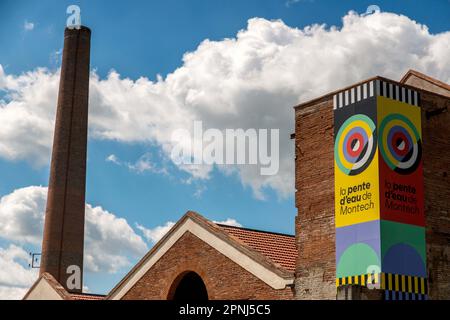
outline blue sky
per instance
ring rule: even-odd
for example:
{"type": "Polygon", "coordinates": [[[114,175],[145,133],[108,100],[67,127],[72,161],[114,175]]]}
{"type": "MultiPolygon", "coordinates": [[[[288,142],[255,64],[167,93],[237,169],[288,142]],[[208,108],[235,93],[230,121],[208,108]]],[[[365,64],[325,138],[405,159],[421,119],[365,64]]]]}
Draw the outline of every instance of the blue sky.
{"type": "MultiPolygon", "coordinates": [[[[248,19],[259,17],[269,20],[280,19],[291,28],[301,28],[316,23],[342,27],[342,17],[352,10],[362,14],[370,4],[377,4],[383,11],[401,14],[428,27],[430,34],[436,34],[449,30],[450,2],[446,0],[416,1],[340,1],[302,0],[289,3],[285,0],[250,0],[132,1],[26,1],[0,0],[0,62],[5,74],[17,76],[43,66],[53,72],[60,66],[60,57],[57,53],[62,47],[64,26],[67,18],[65,11],[68,5],[77,3],[81,8],[82,24],[89,26],[92,30],[91,67],[101,79],[105,79],[112,68],[123,78],[137,79],[143,76],[155,82],[158,74],[164,78],[183,65],[183,53],[195,51],[204,39],[220,41],[226,38],[235,38],[238,31],[247,28],[248,19]],[[26,30],[25,23],[33,23],[32,30],[26,30]]],[[[113,153],[124,163],[134,163],[145,154],[151,154],[156,165],[163,165],[158,144],[138,141],[127,143],[122,141],[90,138],[88,148],[88,164],[86,201],[126,219],[133,229],[137,223],[150,229],[164,224],[168,221],[176,221],[188,210],[195,210],[213,220],[235,219],[241,224],[247,227],[293,234],[296,209],[294,205],[294,188],[289,194],[281,196],[271,187],[264,188],[265,200],[258,199],[250,186],[244,186],[237,174],[227,175],[217,169],[213,170],[209,179],[188,184],[179,182],[189,178],[189,174],[168,163],[170,174],[166,175],[151,170],[142,172],[133,171],[126,165],[119,165],[104,160],[113,153]],[[200,197],[195,191],[201,191],[200,197]]],[[[0,197],[27,186],[46,186],[48,182],[48,165],[37,165],[25,158],[12,159],[0,156],[0,197]]],[[[86,273],[86,282],[91,291],[106,293],[129,269],[125,267],[115,274],[95,273],[86,273]]],[[[36,246],[24,245],[26,250],[39,250],[36,246]]],[[[285,108],[289,108],[298,101],[293,98],[285,108]]],[[[0,245],[6,246],[9,241],[1,240],[0,245]]],[[[0,86],[0,101],[3,94],[0,86]]]]}
{"type": "Polygon", "coordinates": [[[2,0],[0,7],[1,28],[0,33],[0,60],[7,65],[11,72],[18,73],[39,66],[52,66],[49,60],[49,54],[62,47],[62,32],[66,19],[65,9],[71,4],[78,4],[82,11],[82,23],[93,29],[92,46],[92,67],[97,68],[102,77],[112,68],[118,70],[122,75],[134,78],[144,75],[153,79],[157,73],[164,75],[172,71],[180,65],[182,55],[186,52],[195,49],[201,41],[207,38],[218,40],[228,37],[234,37],[237,31],[245,27],[249,18],[262,17],[269,19],[282,19],[287,25],[300,28],[313,23],[325,23],[329,25],[340,25],[342,16],[351,10],[363,13],[370,4],[378,4],[383,11],[400,13],[427,25],[432,32],[444,31],[448,25],[449,0],[415,1],[408,0],[398,1],[363,1],[303,0],[287,5],[287,0],[274,0],[216,1],[198,0],[182,1],[178,0],[158,1],[120,1],[113,2],[96,0],[92,1],[26,1],[2,0]],[[23,33],[24,21],[34,22],[37,26],[32,35],[23,33]],[[123,44],[119,39],[126,39],[123,44]]]}

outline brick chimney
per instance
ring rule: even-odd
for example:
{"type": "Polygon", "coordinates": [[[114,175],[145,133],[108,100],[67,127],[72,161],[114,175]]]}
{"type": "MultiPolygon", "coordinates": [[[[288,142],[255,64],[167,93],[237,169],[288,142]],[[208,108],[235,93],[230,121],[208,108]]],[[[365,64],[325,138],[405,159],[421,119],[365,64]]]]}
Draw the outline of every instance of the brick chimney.
{"type": "Polygon", "coordinates": [[[82,292],[82,286],[85,209],[86,161],[87,143],[88,108],[90,56],[90,42],[91,32],[89,28],[83,27],[79,29],[65,29],[64,38],[64,44],[53,145],[43,239],[40,274],[49,273],[63,286],[70,292],[82,292]],[[74,277],[78,277],[78,281],[74,281],[74,277]]]}

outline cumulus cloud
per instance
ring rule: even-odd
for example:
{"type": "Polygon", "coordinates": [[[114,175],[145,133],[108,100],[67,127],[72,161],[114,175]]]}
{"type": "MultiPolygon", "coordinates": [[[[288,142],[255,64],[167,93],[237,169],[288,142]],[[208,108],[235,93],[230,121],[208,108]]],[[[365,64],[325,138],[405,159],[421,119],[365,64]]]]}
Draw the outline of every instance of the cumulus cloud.
{"type": "Polygon", "coordinates": [[[59,72],[54,73],[42,68],[37,69],[23,74],[19,76],[10,75],[6,75],[0,64],[0,93],[5,93],[0,100],[0,119],[2,123],[0,127],[0,156],[5,159],[10,160],[27,160],[31,163],[40,166],[48,164],[49,160],[52,140],[57,94],[57,89],[59,81],[59,72]]]}
{"type": "Polygon", "coordinates": [[[21,300],[25,295],[29,288],[12,286],[1,286],[0,284],[0,300],[21,300]]]}
{"type": "Polygon", "coordinates": [[[42,240],[42,231],[44,223],[44,213],[46,202],[46,195],[47,189],[39,186],[31,186],[24,188],[18,189],[7,195],[3,196],[0,200],[0,237],[9,240],[24,244],[40,245],[42,240]]]}
{"type": "Polygon", "coordinates": [[[20,286],[30,286],[34,281],[37,274],[36,270],[31,270],[24,267],[29,261],[29,254],[22,248],[11,243],[7,249],[0,248],[0,285],[5,286],[9,286],[13,285],[20,286]]]}
{"type": "MultiPolygon", "coordinates": [[[[126,220],[118,217],[99,206],[94,207],[86,203],[85,250],[85,270],[89,272],[108,272],[113,273],[131,264],[130,259],[141,257],[148,249],[147,245],[141,237],[135,233],[126,220]]],[[[47,187],[31,186],[16,190],[0,199],[0,237],[6,240],[23,245],[28,244],[38,247],[41,245],[44,216],[47,192],[47,187]]]]}
{"type": "Polygon", "coordinates": [[[136,234],[125,219],[120,218],[98,206],[96,208],[86,203],[86,217],[85,266],[87,271],[98,272],[107,271],[105,272],[114,273],[118,271],[122,268],[130,265],[129,257],[138,258],[145,254],[148,249],[147,245],[140,236],[136,234]]]}
{"type": "Polygon", "coordinates": [[[149,242],[154,243],[158,242],[175,224],[175,222],[169,221],[163,225],[155,227],[150,229],[138,224],[137,223],[137,228],[142,232],[144,236],[149,242]]]}
{"type": "MultiPolygon", "coordinates": [[[[446,82],[450,81],[450,56],[447,51],[450,46],[450,32],[431,34],[427,27],[405,16],[386,12],[365,16],[351,12],[343,17],[342,27],[328,27],[324,25],[311,25],[301,29],[289,27],[280,20],[270,21],[259,18],[249,19],[247,28],[238,32],[236,37],[219,41],[204,40],[195,51],[184,54],[182,65],[163,79],[159,75],[154,82],[144,77],[135,80],[122,77],[113,70],[104,80],[92,72],[90,94],[90,138],[114,140],[125,143],[138,142],[155,143],[167,157],[175,144],[170,137],[177,128],[192,130],[193,120],[202,120],[205,128],[216,128],[222,131],[227,128],[280,128],[280,172],[275,176],[261,176],[257,165],[216,166],[225,174],[238,176],[243,185],[251,188],[257,198],[264,199],[266,187],[275,190],[281,197],[292,195],[294,182],[294,151],[289,136],[294,130],[293,105],[377,74],[398,80],[408,69],[413,68],[446,82]]],[[[19,76],[7,75],[0,67],[0,90],[6,91],[6,99],[0,100],[0,156],[7,159],[38,159],[42,163],[48,163],[58,80],[58,73],[40,69],[19,76]]],[[[208,179],[213,166],[184,166],[178,167],[197,179],[208,179]]]]}
{"type": "Polygon", "coordinates": [[[9,299],[21,299],[29,288],[37,278],[38,272],[36,269],[31,269],[26,267],[29,260],[29,254],[22,248],[11,243],[7,248],[0,248],[0,300],[9,299]]]}

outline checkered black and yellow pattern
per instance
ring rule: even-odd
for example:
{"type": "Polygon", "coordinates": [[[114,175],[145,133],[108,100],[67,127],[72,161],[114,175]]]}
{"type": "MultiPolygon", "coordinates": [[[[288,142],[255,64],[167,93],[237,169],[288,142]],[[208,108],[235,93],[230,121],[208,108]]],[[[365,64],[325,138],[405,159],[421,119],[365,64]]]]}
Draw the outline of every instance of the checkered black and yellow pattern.
{"type": "Polygon", "coordinates": [[[336,279],[336,287],[338,287],[344,285],[358,285],[365,286],[369,283],[376,284],[379,282],[380,274],[366,274],[364,275],[350,276],[336,279]]]}
{"type": "Polygon", "coordinates": [[[420,294],[427,294],[428,290],[428,286],[427,279],[423,277],[412,276],[400,275],[396,274],[386,273],[384,276],[384,281],[382,281],[382,288],[391,291],[397,291],[413,293],[420,294]]]}
{"type": "Polygon", "coordinates": [[[338,287],[344,285],[357,285],[366,286],[369,284],[379,284],[379,289],[398,292],[404,292],[408,293],[426,295],[428,291],[428,286],[427,279],[423,277],[411,276],[387,273],[382,273],[378,274],[369,274],[345,277],[336,279],[336,286],[338,287]]]}

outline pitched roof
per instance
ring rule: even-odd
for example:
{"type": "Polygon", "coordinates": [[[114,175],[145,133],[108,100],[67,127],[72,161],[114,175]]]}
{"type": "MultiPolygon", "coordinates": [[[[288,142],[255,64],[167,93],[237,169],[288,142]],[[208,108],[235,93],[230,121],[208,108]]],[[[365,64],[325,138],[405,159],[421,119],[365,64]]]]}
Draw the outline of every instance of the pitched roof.
{"type": "MultiPolygon", "coordinates": [[[[103,295],[83,293],[71,293],[66,290],[50,273],[43,273],[35,282],[25,295],[23,300],[27,300],[29,296],[33,291],[39,283],[41,281],[46,281],[54,291],[58,295],[64,300],[102,300],[106,297],[103,295]]],[[[47,296],[43,298],[48,298],[47,296]]]]}
{"type": "Polygon", "coordinates": [[[297,253],[297,249],[295,240],[295,236],[284,234],[238,227],[218,224],[220,228],[228,233],[239,241],[262,254],[281,267],[291,272],[295,272],[295,268],[297,253]]]}
{"type": "MultiPolygon", "coordinates": [[[[32,294],[34,290],[38,287],[41,282],[46,282],[50,287],[52,291],[63,300],[70,300],[70,295],[64,287],[49,273],[44,272],[46,273],[41,274],[31,287],[27,292],[23,298],[23,300],[28,300],[30,295],[32,294]]],[[[44,297],[44,299],[49,299],[46,297],[44,297]]]]}
{"type": "Polygon", "coordinates": [[[246,269],[275,289],[283,289],[294,282],[294,269],[292,264],[297,254],[291,249],[295,246],[294,237],[290,236],[267,232],[242,228],[234,228],[215,224],[194,211],[188,211],[155,245],[109,293],[106,299],[120,299],[152,266],[185,232],[190,232],[204,241],[239,265],[246,269]],[[266,240],[261,242],[258,237],[266,240]],[[291,258],[289,252],[294,252],[291,258]]]}
{"type": "Polygon", "coordinates": [[[446,90],[450,90],[450,85],[439,80],[417,71],[411,69],[406,73],[400,81],[400,83],[407,83],[408,79],[412,76],[414,76],[421,79],[433,84],[446,90]]]}
{"type": "MultiPolygon", "coordinates": [[[[266,243],[265,247],[261,242],[259,246],[255,240],[257,233],[261,234],[265,233],[270,234],[270,232],[235,227],[235,232],[231,231],[231,227],[217,224],[207,219],[198,213],[193,211],[188,211],[184,216],[192,219],[218,236],[240,251],[254,260],[270,269],[276,273],[283,277],[293,277],[293,270],[289,270],[280,264],[276,263],[277,262],[269,257],[274,255],[268,252],[275,252],[275,246],[270,246],[266,243]],[[250,241],[252,232],[254,241],[250,241]],[[247,242],[244,241],[245,235],[247,235],[247,242]],[[241,237],[239,237],[237,233],[241,233],[241,237]],[[242,230],[240,232],[236,229],[242,230]],[[249,232],[245,232],[246,229],[249,232]],[[258,246],[260,250],[257,249],[258,246]]],[[[294,260],[296,256],[296,252],[293,258],[294,260]]],[[[275,235],[277,233],[271,233],[275,235]]]]}

